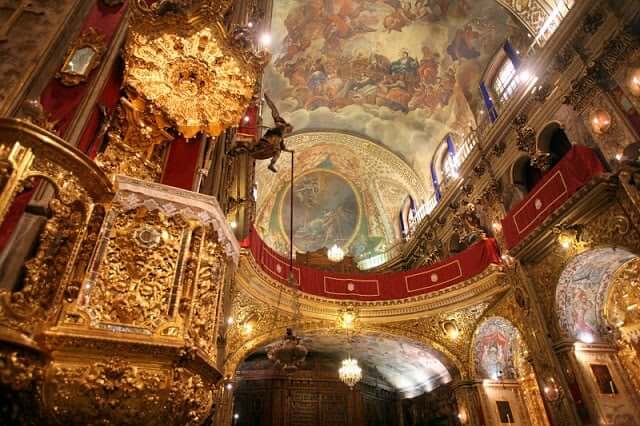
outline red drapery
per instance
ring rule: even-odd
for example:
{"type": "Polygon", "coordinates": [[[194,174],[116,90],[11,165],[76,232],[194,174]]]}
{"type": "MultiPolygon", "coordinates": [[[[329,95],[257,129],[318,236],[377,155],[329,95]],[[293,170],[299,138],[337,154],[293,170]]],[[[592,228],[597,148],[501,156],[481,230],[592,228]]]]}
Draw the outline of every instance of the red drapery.
{"type": "MultiPolygon", "coordinates": [[[[71,122],[79,106],[86,95],[91,83],[92,75],[89,81],[74,87],[67,87],[61,84],[56,78],[52,78],[41,94],[40,99],[44,109],[51,114],[52,120],[57,121],[56,130],[58,134],[63,135],[71,122]]],[[[92,27],[105,36],[105,42],[109,45],[122,19],[127,3],[117,6],[107,6],[100,1],[96,1],[83,24],[81,32],[92,27]]],[[[29,190],[16,197],[0,227],[0,251],[4,248],[23,214],[35,190],[29,190]]],[[[81,149],[86,150],[95,134],[99,120],[97,108],[89,118],[79,145],[81,149]]],[[[103,92],[101,100],[108,108],[114,104],[109,99],[119,95],[120,84],[119,80],[114,83],[115,71],[112,71],[112,75],[103,92]],[[117,90],[112,87],[117,85],[117,90]]]]}
{"type": "MultiPolygon", "coordinates": [[[[76,86],[70,87],[64,86],[57,78],[52,78],[47,86],[41,95],[41,102],[45,111],[49,112],[53,119],[57,121],[56,130],[59,135],[64,135],[66,130],[73,119],[79,106],[86,95],[92,80],[95,76],[96,70],[94,70],[88,82],[76,86]]],[[[92,27],[105,37],[105,43],[109,46],[126,10],[126,2],[118,6],[108,6],[100,1],[96,1],[89,13],[84,23],[80,33],[92,27]]]]}
{"type": "Polygon", "coordinates": [[[187,141],[184,137],[177,137],[171,144],[167,162],[166,163],[162,179],[163,184],[184,189],[191,190],[196,174],[201,141],[198,137],[187,141]]]}
{"type": "MultiPolygon", "coordinates": [[[[449,287],[480,274],[491,264],[499,264],[501,260],[497,243],[494,239],[486,239],[478,242],[463,252],[430,266],[403,272],[346,274],[334,273],[296,265],[293,266],[293,274],[300,286],[301,290],[307,293],[329,298],[368,301],[402,299],[429,293],[449,287]]],[[[250,237],[250,249],[255,260],[268,275],[283,283],[287,283],[288,273],[288,259],[271,250],[261,239],[253,228],[250,237]]]]}
{"type": "Polygon", "coordinates": [[[258,107],[252,104],[247,110],[245,114],[242,119],[236,134],[235,136],[243,139],[256,140],[258,136],[258,107]]]}
{"type": "Polygon", "coordinates": [[[526,237],[550,215],[553,211],[559,207],[581,187],[594,177],[604,172],[604,168],[595,152],[589,148],[581,146],[574,146],[536,185],[525,199],[512,208],[502,221],[503,229],[508,249],[511,249],[526,237]]]}

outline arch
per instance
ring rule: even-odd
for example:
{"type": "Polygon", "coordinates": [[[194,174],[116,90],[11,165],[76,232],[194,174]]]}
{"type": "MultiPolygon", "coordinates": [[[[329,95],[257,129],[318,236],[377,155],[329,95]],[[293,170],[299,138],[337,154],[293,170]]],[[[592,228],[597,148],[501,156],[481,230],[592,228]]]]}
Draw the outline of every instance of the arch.
{"type": "Polygon", "coordinates": [[[408,237],[410,230],[410,221],[415,214],[416,210],[416,203],[411,195],[407,195],[401,207],[399,217],[399,223],[400,231],[403,237],[408,237]]]}
{"type": "Polygon", "coordinates": [[[607,323],[604,318],[604,309],[613,274],[623,265],[637,256],[625,249],[605,247],[590,250],[575,256],[567,265],[560,276],[555,295],[556,312],[561,333],[567,337],[577,339],[587,343],[605,340],[607,323]]]}
{"type": "Polygon", "coordinates": [[[537,142],[537,149],[541,152],[551,154],[552,166],[554,165],[571,149],[572,145],[562,123],[557,121],[549,122],[538,135],[537,142]]]}
{"type": "Polygon", "coordinates": [[[494,380],[513,379],[517,378],[517,364],[518,350],[522,349],[523,343],[519,330],[507,319],[497,316],[492,316],[484,320],[476,329],[473,336],[471,348],[472,356],[472,366],[475,377],[494,380]]]}
{"type": "Polygon", "coordinates": [[[523,197],[529,192],[542,177],[542,172],[537,168],[532,166],[530,158],[527,156],[522,156],[515,161],[511,169],[511,182],[514,187],[522,192],[523,197]]]}
{"type": "MultiPolygon", "coordinates": [[[[363,326],[358,328],[358,334],[371,334],[391,338],[407,339],[416,344],[431,350],[437,358],[448,370],[452,379],[468,376],[468,370],[462,362],[446,348],[440,344],[416,333],[406,332],[400,333],[394,333],[374,327],[363,326]]],[[[274,327],[265,333],[250,339],[233,353],[226,358],[224,366],[225,377],[233,377],[238,368],[246,358],[260,349],[282,338],[288,327],[292,327],[293,323],[274,327]]],[[[310,333],[331,335],[344,334],[344,331],[336,329],[334,324],[324,326],[310,322],[297,325],[298,334],[303,336],[310,333]]]]}

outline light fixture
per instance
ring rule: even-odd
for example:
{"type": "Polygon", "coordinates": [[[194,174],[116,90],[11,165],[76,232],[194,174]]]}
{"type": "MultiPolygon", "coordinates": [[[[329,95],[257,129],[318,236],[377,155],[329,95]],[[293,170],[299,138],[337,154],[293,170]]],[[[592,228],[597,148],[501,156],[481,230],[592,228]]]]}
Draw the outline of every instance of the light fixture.
{"type": "Polygon", "coordinates": [[[327,256],[329,260],[336,263],[340,262],[344,259],[345,255],[345,253],[343,249],[334,244],[331,248],[329,248],[327,252],[327,256]]]}
{"type": "Polygon", "coordinates": [[[238,225],[236,220],[232,220],[230,223],[230,227],[235,230],[236,229],[238,225]]]}
{"type": "Polygon", "coordinates": [[[347,308],[338,312],[338,318],[337,322],[340,328],[347,330],[351,330],[355,327],[356,321],[359,315],[358,311],[354,307],[353,305],[349,305],[347,308]]]}
{"type": "Polygon", "coordinates": [[[341,368],[339,370],[339,376],[340,380],[344,383],[351,389],[362,379],[362,370],[359,366],[357,360],[349,356],[348,358],[343,360],[341,368]]]}
{"type": "Polygon", "coordinates": [[[236,421],[239,417],[239,414],[237,413],[234,414],[234,418],[236,421]]]}
{"type": "Polygon", "coordinates": [[[567,250],[577,244],[580,240],[580,236],[582,228],[580,225],[574,225],[570,226],[562,225],[557,225],[553,230],[554,234],[556,234],[558,242],[563,249],[567,250]]]}
{"type": "Polygon", "coordinates": [[[243,122],[245,123],[249,123],[250,119],[251,118],[247,115],[246,114],[243,118],[243,122]]]}
{"type": "Polygon", "coordinates": [[[227,318],[227,323],[228,325],[232,325],[234,321],[233,316],[232,318],[231,316],[227,318]]]}
{"type": "Polygon", "coordinates": [[[551,402],[556,401],[560,398],[561,394],[561,389],[554,378],[550,376],[546,376],[543,380],[543,392],[546,399],[551,402]]]}
{"type": "Polygon", "coordinates": [[[267,355],[270,360],[281,366],[286,373],[294,373],[304,361],[308,352],[306,348],[300,343],[300,339],[293,334],[293,330],[288,327],[283,340],[273,345],[267,350],[267,355]]]}
{"type": "Polygon", "coordinates": [[[603,134],[607,133],[611,126],[612,120],[611,115],[606,110],[602,109],[597,109],[592,111],[590,115],[590,121],[592,129],[596,134],[603,134]]]}
{"type": "Polygon", "coordinates": [[[526,83],[535,79],[536,79],[535,75],[533,75],[530,71],[525,69],[519,73],[518,78],[521,83],[526,83]]]}
{"type": "Polygon", "coordinates": [[[572,238],[569,236],[565,234],[560,234],[558,238],[558,241],[560,244],[565,250],[570,248],[572,244],[572,238]]]}
{"type": "Polygon", "coordinates": [[[243,332],[246,336],[247,335],[251,334],[253,331],[253,323],[251,322],[247,322],[242,325],[243,332]]]}
{"type": "Polygon", "coordinates": [[[582,343],[589,344],[593,343],[595,341],[594,337],[592,333],[585,331],[583,331],[578,334],[578,338],[582,343]]]}
{"type": "Polygon", "coordinates": [[[496,232],[500,232],[502,229],[502,225],[498,222],[497,221],[492,223],[492,227],[496,232]]]}
{"type": "Polygon", "coordinates": [[[468,420],[468,416],[465,408],[463,406],[462,409],[461,407],[457,416],[461,424],[466,424],[468,420]]]}
{"type": "MultiPolygon", "coordinates": [[[[301,364],[305,361],[308,351],[306,347],[301,343],[301,338],[296,336],[292,328],[287,328],[283,339],[268,348],[267,353],[268,358],[277,365],[281,366],[286,373],[292,373],[296,371],[301,364]]],[[[289,196],[290,207],[289,230],[289,269],[288,282],[290,287],[294,289],[293,294],[292,306],[294,313],[293,317],[295,325],[299,325],[301,319],[300,304],[298,301],[298,291],[294,290],[300,284],[296,281],[293,271],[293,248],[294,244],[293,239],[293,229],[294,207],[293,197],[294,191],[294,180],[295,160],[294,151],[290,151],[291,155],[290,187],[289,196]]],[[[275,309],[279,309],[279,302],[275,309]]],[[[273,327],[275,327],[275,315],[273,327]]]]}
{"type": "Polygon", "coordinates": [[[442,327],[445,333],[449,338],[449,339],[454,340],[458,338],[460,334],[460,332],[456,324],[453,320],[449,320],[442,323],[442,327]]]}
{"type": "Polygon", "coordinates": [[[232,383],[227,383],[226,388],[228,390],[232,390],[233,386],[232,383]]]}
{"type": "Polygon", "coordinates": [[[619,153],[615,155],[615,159],[618,161],[621,161],[623,157],[624,156],[620,153],[619,153]]]}
{"type": "Polygon", "coordinates": [[[263,33],[260,37],[260,41],[261,45],[266,46],[264,47],[270,46],[272,42],[272,38],[271,34],[267,33],[263,33]]]}

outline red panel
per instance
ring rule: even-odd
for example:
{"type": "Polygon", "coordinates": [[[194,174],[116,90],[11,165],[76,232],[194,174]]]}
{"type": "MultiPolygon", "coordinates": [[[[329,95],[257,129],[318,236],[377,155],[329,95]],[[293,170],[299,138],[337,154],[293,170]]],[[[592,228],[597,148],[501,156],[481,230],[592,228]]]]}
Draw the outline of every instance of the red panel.
{"type": "Polygon", "coordinates": [[[511,209],[502,221],[506,242],[509,249],[515,246],[535,229],[555,210],[559,207],[580,188],[594,177],[604,172],[604,168],[594,151],[586,147],[574,146],[556,166],[547,173],[539,183],[535,186],[527,197],[511,209]]]}
{"type": "MultiPolygon", "coordinates": [[[[45,110],[51,114],[53,118],[57,121],[56,130],[58,134],[63,135],[74,117],[79,106],[86,95],[88,90],[97,70],[94,70],[89,81],[74,87],[66,87],[57,78],[52,78],[47,86],[41,95],[41,102],[45,110]]],[[[91,9],[79,34],[83,31],[91,27],[95,28],[99,32],[104,35],[107,45],[109,45],[119,25],[126,7],[126,2],[122,5],[110,7],[106,6],[101,1],[97,1],[91,9]]]]}
{"type": "Polygon", "coordinates": [[[188,190],[192,189],[198,163],[200,140],[198,137],[187,141],[184,137],[180,137],[171,142],[170,151],[163,175],[162,180],[163,184],[188,190]]]}
{"type": "MultiPolygon", "coordinates": [[[[428,267],[405,272],[344,274],[328,272],[316,269],[294,265],[294,276],[300,284],[300,289],[307,293],[334,299],[367,300],[384,300],[401,299],[428,293],[454,285],[481,273],[491,264],[497,264],[501,262],[499,251],[496,241],[492,239],[485,239],[478,242],[462,253],[428,267]]],[[[287,283],[288,271],[288,259],[268,248],[253,229],[250,235],[250,250],[255,260],[269,276],[282,283],[287,283]]]]}

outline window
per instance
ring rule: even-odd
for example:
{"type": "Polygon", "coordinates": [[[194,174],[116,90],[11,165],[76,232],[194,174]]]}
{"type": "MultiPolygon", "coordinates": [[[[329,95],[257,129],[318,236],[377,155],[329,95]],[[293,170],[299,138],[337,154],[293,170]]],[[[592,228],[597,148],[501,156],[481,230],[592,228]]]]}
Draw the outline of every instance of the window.
{"type": "Polygon", "coordinates": [[[512,61],[507,58],[503,63],[498,72],[494,81],[493,88],[500,102],[501,103],[509,99],[515,90],[517,85],[516,70],[512,61]]]}

